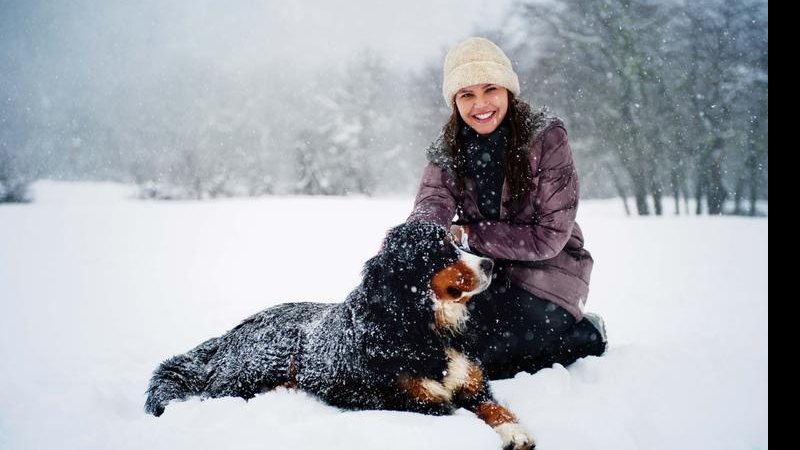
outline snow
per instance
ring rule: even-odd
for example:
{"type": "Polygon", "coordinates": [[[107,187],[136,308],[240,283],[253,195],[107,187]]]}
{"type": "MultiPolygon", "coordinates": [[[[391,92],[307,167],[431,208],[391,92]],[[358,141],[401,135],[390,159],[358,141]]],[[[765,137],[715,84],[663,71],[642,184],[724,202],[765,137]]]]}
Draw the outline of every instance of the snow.
{"type": "MultiPolygon", "coordinates": [[[[362,264],[377,251],[386,230],[405,219],[412,205],[412,198],[336,198],[284,197],[196,202],[135,201],[131,187],[110,184],[39,182],[34,186],[35,203],[0,207],[0,449],[184,449],[207,448],[262,449],[326,448],[331,449],[498,449],[501,441],[493,431],[464,409],[449,418],[385,411],[342,412],[301,393],[281,389],[246,401],[234,398],[174,403],[160,419],[143,414],[144,393],[152,372],[161,361],[224,332],[258,310],[287,301],[341,301],[359,281],[362,264]]],[[[607,355],[491,383],[497,397],[514,411],[543,449],[768,449],[768,249],[768,220],[731,217],[625,218],[619,200],[583,201],[578,218],[596,262],[587,309],[604,315],[611,345],[607,355]]]]}

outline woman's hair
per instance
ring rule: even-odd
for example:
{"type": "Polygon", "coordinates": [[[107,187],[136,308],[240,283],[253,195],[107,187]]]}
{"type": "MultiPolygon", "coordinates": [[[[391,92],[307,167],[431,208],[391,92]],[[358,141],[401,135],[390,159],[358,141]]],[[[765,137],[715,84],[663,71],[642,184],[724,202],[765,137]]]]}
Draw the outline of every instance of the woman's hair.
{"type": "MultiPolygon", "coordinates": [[[[522,100],[518,100],[511,91],[508,91],[508,109],[504,122],[508,122],[510,132],[505,151],[505,161],[504,174],[509,186],[510,197],[505,206],[509,212],[509,217],[513,217],[521,209],[530,192],[532,177],[527,144],[530,140],[532,131],[530,124],[530,106],[522,100]]],[[[457,186],[463,194],[466,172],[466,154],[463,140],[460,130],[466,125],[454,104],[452,114],[443,128],[443,136],[445,147],[454,164],[457,186]]]]}

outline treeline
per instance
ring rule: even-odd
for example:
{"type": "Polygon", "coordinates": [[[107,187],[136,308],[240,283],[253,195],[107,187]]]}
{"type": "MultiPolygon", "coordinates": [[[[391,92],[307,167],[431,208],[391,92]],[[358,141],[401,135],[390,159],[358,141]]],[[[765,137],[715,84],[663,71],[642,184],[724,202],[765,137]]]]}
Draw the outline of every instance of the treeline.
{"type": "MultiPolygon", "coordinates": [[[[424,160],[424,150],[448,116],[440,95],[441,67],[445,49],[420,72],[393,67],[377,52],[365,49],[341,65],[296,73],[286,62],[237,71],[214,65],[211,61],[179,55],[134,70],[133,76],[83,75],[60,79],[41,75],[48,62],[33,58],[0,73],[5,102],[0,115],[0,202],[26,199],[25,185],[37,177],[111,179],[138,183],[143,198],[175,199],[292,193],[318,195],[409,193],[415,189],[424,160]]],[[[661,214],[667,212],[757,214],[756,201],[768,197],[768,13],[766,1],[685,1],[559,0],[545,3],[526,1],[514,5],[503,30],[475,30],[499,43],[513,60],[523,87],[523,98],[535,106],[546,105],[567,122],[586,198],[619,196],[632,214],[661,214]]],[[[1,44],[3,51],[25,56],[36,43],[13,39],[1,44]]]]}
{"type": "Polygon", "coordinates": [[[725,212],[756,215],[756,199],[768,197],[768,2],[747,0],[734,2],[721,0],[683,1],[638,1],[608,0],[596,1],[560,0],[554,5],[521,4],[520,9],[521,32],[516,35],[516,50],[529,87],[549,86],[536,90],[541,101],[553,104],[570,117],[585,174],[595,172],[614,183],[614,190],[625,202],[632,197],[637,214],[664,213],[663,196],[669,196],[674,200],[673,211],[688,210],[688,198],[695,198],[695,213],[719,214],[725,212]],[[520,57],[534,52],[541,56],[535,59],[520,57]],[[733,206],[723,211],[726,202],[733,206]]]}

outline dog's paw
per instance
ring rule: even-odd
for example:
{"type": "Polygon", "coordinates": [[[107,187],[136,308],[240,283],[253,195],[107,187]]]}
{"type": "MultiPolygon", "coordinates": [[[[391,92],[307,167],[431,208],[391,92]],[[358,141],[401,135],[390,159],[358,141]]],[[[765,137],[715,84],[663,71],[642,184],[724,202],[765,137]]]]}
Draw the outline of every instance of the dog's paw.
{"type": "Polygon", "coordinates": [[[518,423],[505,423],[494,428],[495,430],[500,436],[503,442],[503,450],[529,450],[535,448],[536,444],[532,436],[518,423]]]}

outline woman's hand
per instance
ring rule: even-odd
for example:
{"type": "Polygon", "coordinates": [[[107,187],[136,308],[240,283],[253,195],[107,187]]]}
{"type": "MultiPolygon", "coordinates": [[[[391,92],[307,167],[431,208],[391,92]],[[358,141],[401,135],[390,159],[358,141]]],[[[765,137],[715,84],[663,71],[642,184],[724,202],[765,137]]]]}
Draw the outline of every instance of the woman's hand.
{"type": "Polygon", "coordinates": [[[462,234],[462,226],[453,224],[455,225],[451,225],[450,230],[451,234],[455,237],[456,244],[461,242],[462,234]]]}
{"type": "Polygon", "coordinates": [[[450,230],[453,235],[455,239],[456,244],[463,248],[468,249],[468,225],[458,225],[452,224],[450,230]]]}

